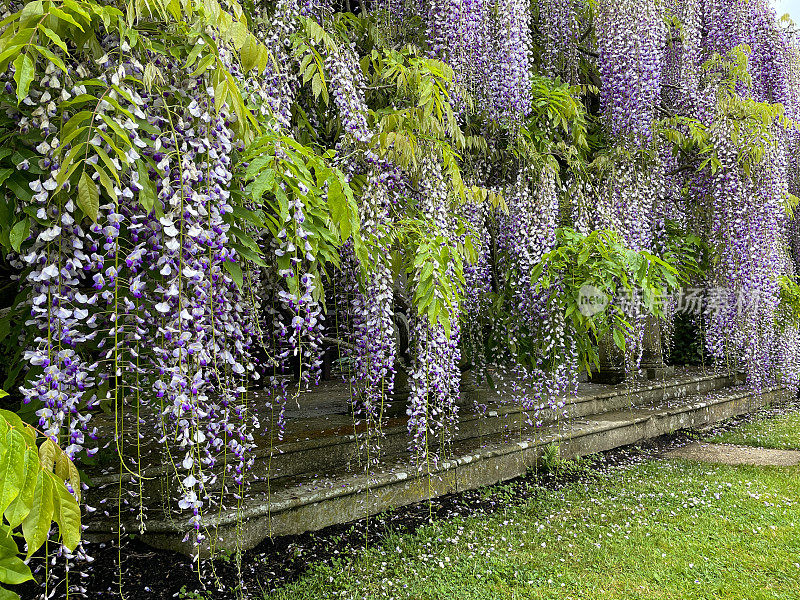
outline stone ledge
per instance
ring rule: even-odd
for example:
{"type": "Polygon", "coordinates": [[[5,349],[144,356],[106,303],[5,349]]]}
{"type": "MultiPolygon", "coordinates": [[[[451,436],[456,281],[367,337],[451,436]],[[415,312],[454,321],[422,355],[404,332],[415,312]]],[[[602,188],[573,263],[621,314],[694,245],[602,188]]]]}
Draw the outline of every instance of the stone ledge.
{"type": "MultiPolygon", "coordinates": [[[[738,381],[738,376],[725,373],[711,373],[702,375],[691,375],[660,381],[637,381],[630,387],[619,385],[563,398],[568,420],[656,399],[669,399],[726,387],[738,381]]],[[[263,464],[271,457],[272,463],[267,465],[272,479],[304,473],[319,469],[321,465],[344,464],[354,456],[361,436],[341,434],[275,444],[274,450],[265,448],[255,451],[256,465],[253,475],[260,477],[268,476],[263,464]]],[[[490,436],[512,428],[519,428],[522,421],[533,416],[536,410],[526,410],[516,404],[490,402],[497,399],[497,394],[484,389],[471,391],[464,394],[470,399],[492,404],[486,414],[466,413],[460,418],[456,440],[465,440],[490,436]]],[[[385,428],[382,433],[384,437],[384,450],[390,455],[406,448],[408,437],[405,424],[385,428]]],[[[170,466],[160,465],[142,470],[143,478],[154,479],[170,471],[170,466]]],[[[546,407],[539,415],[545,425],[562,419],[560,412],[546,407]]],[[[91,478],[95,487],[119,483],[119,474],[91,478]]],[[[122,481],[133,481],[132,475],[125,474],[122,481]]]]}
{"type": "MultiPolygon", "coordinates": [[[[562,457],[569,458],[612,449],[689,427],[694,427],[750,411],[759,406],[783,398],[789,391],[777,388],[758,394],[740,387],[707,396],[688,397],[680,406],[645,407],[607,413],[588,419],[574,421],[570,426],[515,442],[490,444],[441,463],[430,475],[418,475],[409,471],[410,465],[395,464],[392,468],[368,477],[350,475],[318,482],[318,486],[328,483],[330,487],[302,492],[287,490],[273,494],[269,503],[252,498],[239,514],[230,511],[204,519],[203,526],[218,535],[216,548],[232,550],[238,546],[243,549],[251,548],[265,538],[314,530],[378,513],[389,508],[413,503],[444,494],[472,489],[520,476],[537,463],[543,447],[553,442],[559,443],[562,457]]],[[[188,519],[167,521],[148,521],[144,540],[157,547],[191,553],[193,544],[180,541],[189,527],[188,519]]]]}

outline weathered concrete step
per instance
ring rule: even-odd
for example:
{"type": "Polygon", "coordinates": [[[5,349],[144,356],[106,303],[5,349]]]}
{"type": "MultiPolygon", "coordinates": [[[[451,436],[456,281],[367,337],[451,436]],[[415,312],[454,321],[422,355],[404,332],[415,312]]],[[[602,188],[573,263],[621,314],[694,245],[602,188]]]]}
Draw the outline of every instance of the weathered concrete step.
{"type": "MultiPolygon", "coordinates": [[[[544,447],[551,443],[559,444],[561,457],[569,458],[612,449],[689,427],[695,427],[747,412],[768,403],[788,398],[790,394],[787,390],[773,389],[757,394],[748,388],[738,386],[709,393],[695,394],[682,400],[652,401],[643,406],[608,412],[587,418],[552,425],[512,442],[502,433],[486,443],[470,446],[466,441],[455,445],[453,458],[439,462],[430,473],[416,473],[407,460],[392,456],[368,475],[342,472],[326,477],[286,478],[284,486],[272,483],[269,495],[257,486],[250,490],[239,511],[207,511],[201,523],[218,549],[251,548],[265,538],[314,530],[444,494],[472,489],[520,476],[537,463],[544,447]]],[[[153,546],[192,553],[192,542],[181,542],[191,525],[186,517],[160,521],[150,518],[143,538],[153,546]]]]}
{"type": "MultiPolygon", "coordinates": [[[[560,399],[563,407],[545,406],[525,409],[517,404],[504,403],[498,391],[474,390],[462,393],[467,405],[483,404],[489,406],[484,414],[462,410],[454,441],[483,440],[507,431],[523,433],[532,429],[531,422],[543,426],[565,419],[569,420],[635,406],[654,401],[665,401],[724,388],[742,380],[738,374],[685,372],[676,377],[661,381],[638,380],[630,383],[613,386],[586,385],[578,394],[560,399]]],[[[262,446],[254,452],[256,460],[251,475],[257,478],[276,479],[346,467],[357,469],[362,459],[365,432],[355,433],[352,418],[345,415],[333,415],[327,422],[329,429],[312,432],[311,437],[262,446]]],[[[385,456],[405,453],[408,445],[407,418],[392,418],[385,421],[381,434],[381,453],[385,456]]],[[[143,470],[145,496],[153,497],[175,487],[171,482],[172,468],[165,464],[143,470]]],[[[90,495],[99,499],[105,486],[119,484],[119,474],[93,478],[94,487],[90,495]]],[[[125,473],[122,481],[131,482],[133,477],[125,473]]],[[[222,477],[208,489],[218,489],[222,477]]]]}
{"type": "MultiPolygon", "coordinates": [[[[463,393],[469,404],[488,404],[487,412],[461,411],[458,428],[453,437],[456,442],[488,438],[504,432],[524,432],[553,423],[621,409],[654,401],[664,401],[725,388],[741,380],[740,375],[715,373],[704,375],[695,373],[663,381],[636,381],[629,385],[607,386],[592,386],[576,395],[559,399],[563,404],[561,408],[545,405],[527,410],[516,404],[504,403],[497,392],[479,390],[463,393]]],[[[344,465],[357,466],[362,459],[364,436],[350,433],[343,435],[318,436],[314,438],[277,444],[271,451],[267,448],[257,453],[253,473],[255,477],[276,479],[329,469],[339,469],[344,465]]],[[[383,455],[405,454],[408,446],[408,435],[406,419],[393,419],[382,428],[380,446],[383,455]]]]}

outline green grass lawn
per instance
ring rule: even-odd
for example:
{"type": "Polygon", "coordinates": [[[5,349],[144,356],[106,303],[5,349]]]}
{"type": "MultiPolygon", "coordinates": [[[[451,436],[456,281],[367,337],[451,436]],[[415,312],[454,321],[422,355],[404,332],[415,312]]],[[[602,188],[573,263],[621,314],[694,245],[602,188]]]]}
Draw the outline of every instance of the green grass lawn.
{"type": "Polygon", "coordinates": [[[716,443],[724,443],[780,449],[800,449],[800,411],[790,413],[746,423],[728,431],[719,433],[707,440],[716,443]]]}
{"type": "Polygon", "coordinates": [[[602,471],[556,491],[527,483],[530,496],[517,505],[491,515],[477,515],[431,524],[410,535],[396,535],[378,546],[311,567],[304,577],[272,596],[279,599],[318,598],[384,598],[484,600],[507,599],[776,599],[797,600],[800,596],[800,468],[708,465],[701,463],[654,459],[602,471]]]}

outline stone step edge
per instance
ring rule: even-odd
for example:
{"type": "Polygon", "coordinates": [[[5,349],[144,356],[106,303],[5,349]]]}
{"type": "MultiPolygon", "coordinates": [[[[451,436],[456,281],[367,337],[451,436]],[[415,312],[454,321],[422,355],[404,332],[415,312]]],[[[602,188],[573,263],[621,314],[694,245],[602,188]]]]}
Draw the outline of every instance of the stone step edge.
{"type": "MultiPolygon", "coordinates": [[[[755,392],[750,388],[716,396],[710,399],[691,401],[697,396],[688,396],[682,406],[661,411],[653,411],[646,415],[636,416],[637,409],[598,414],[589,419],[580,419],[574,423],[590,425],[593,421],[601,425],[548,435],[538,440],[528,440],[486,449],[445,461],[437,468],[431,471],[430,476],[440,476],[463,465],[478,461],[512,454],[534,447],[574,440],[591,435],[644,423],[655,418],[670,417],[751,396],[765,395],[784,390],[780,385],[755,392]],[[630,418],[624,420],[602,421],[602,415],[623,415],[627,413],[631,414],[630,418]]],[[[366,492],[367,486],[331,488],[303,496],[247,508],[238,513],[231,512],[201,520],[202,527],[212,529],[234,524],[241,520],[267,516],[274,516],[291,509],[366,492]]],[[[148,522],[146,531],[154,534],[167,533],[184,534],[192,525],[190,518],[148,522]]],[[[408,479],[426,477],[428,473],[418,475],[400,471],[379,474],[369,483],[369,489],[373,491],[408,479]]]]}
{"type": "MultiPolygon", "coordinates": [[[[710,374],[668,379],[660,382],[639,385],[628,389],[615,386],[611,390],[584,395],[572,395],[564,397],[565,404],[564,411],[568,406],[605,400],[624,395],[631,396],[659,390],[667,390],[682,386],[698,384],[717,379],[720,384],[720,389],[731,386],[739,380],[739,374],[727,372],[717,372],[710,374]]],[[[351,433],[338,436],[332,436],[277,444],[273,450],[282,455],[352,443],[360,437],[351,433]]],[[[467,413],[459,423],[468,423],[479,419],[492,418],[500,418],[523,413],[534,413],[536,409],[526,409],[516,404],[506,404],[487,410],[485,414],[467,413]]],[[[110,475],[91,477],[92,484],[97,487],[118,483],[120,479],[119,473],[110,475]]],[[[143,478],[152,478],[161,475],[169,468],[165,465],[149,467],[140,472],[143,478]]],[[[395,426],[384,430],[384,435],[391,435],[399,431],[405,431],[405,426],[395,426]]],[[[269,457],[269,449],[254,452],[255,460],[269,457]]],[[[133,481],[134,475],[127,473],[122,475],[122,482],[133,481]]],[[[487,390],[475,390],[466,393],[471,394],[485,393],[487,390]]]]}

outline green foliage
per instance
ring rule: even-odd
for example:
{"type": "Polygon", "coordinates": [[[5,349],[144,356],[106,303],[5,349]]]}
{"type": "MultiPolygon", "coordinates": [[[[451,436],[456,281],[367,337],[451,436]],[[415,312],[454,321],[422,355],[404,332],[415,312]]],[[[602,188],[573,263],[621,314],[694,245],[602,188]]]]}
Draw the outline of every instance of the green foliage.
{"type": "Polygon", "coordinates": [[[326,31],[318,22],[309,17],[300,17],[302,26],[293,39],[293,52],[300,62],[298,70],[303,85],[310,84],[314,98],[327,106],[330,102],[326,71],[323,57],[317,48],[322,48],[325,53],[334,53],[337,49],[337,43],[333,36],[326,31]]]}
{"type": "Polygon", "coordinates": [[[177,596],[181,600],[212,600],[212,592],[209,590],[194,590],[188,589],[185,585],[181,587],[177,596]]]}
{"type": "MultiPolygon", "coordinates": [[[[667,116],[659,121],[656,128],[672,145],[674,154],[690,160],[690,164],[699,172],[708,168],[713,175],[722,168],[714,138],[714,128],[723,122],[730,128],[730,141],[739,151],[738,160],[746,175],[750,176],[763,161],[770,148],[776,144],[776,128],[786,128],[797,126],[786,117],[783,105],[756,101],[750,96],[739,93],[740,89],[752,87],[752,79],[748,70],[748,60],[751,50],[747,45],[734,47],[727,55],[714,54],[703,64],[701,70],[705,84],[715,90],[717,95],[717,112],[714,123],[704,123],[695,118],[679,115],[667,116]]],[[[791,214],[798,200],[789,193],[784,200],[785,211],[791,214]]]]}
{"type": "Polygon", "coordinates": [[[701,71],[706,84],[718,88],[720,95],[729,97],[736,95],[738,86],[743,85],[747,87],[752,86],[752,77],[748,69],[748,60],[752,50],[746,43],[733,48],[725,55],[715,53],[701,65],[701,71]]]}
{"type": "MultiPolygon", "coordinates": [[[[29,204],[33,195],[28,183],[43,172],[34,159],[35,153],[29,149],[41,141],[40,134],[34,132],[24,135],[2,135],[3,146],[0,150],[0,185],[9,192],[0,196],[0,244],[5,250],[18,252],[29,235],[33,224],[41,221],[37,216],[35,208],[29,204]],[[16,167],[27,160],[30,165],[29,171],[21,171],[16,167]]],[[[14,121],[6,116],[0,116],[0,131],[8,132],[14,129],[14,121]]]]}
{"type": "Polygon", "coordinates": [[[412,211],[410,218],[401,219],[392,233],[391,241],[396,250],[393,255],[394,270],[396,277],[402,271],[408,274],[415,283],[413,287],[413,305],[420,316],[428,319],[431,324],[441,324],[448,337],[454,324],[451,319],[457,314],[464,286],[464,265],[467,260],[474,260],[474,252],[468,241],[463,225],[453,238],[443,235],[433,223],[412,211]]]}
{"type": "MultiPolygon", "coordinates": [[[[366,77],[384,90],[390,90],[393,97],[402,103],[394,107],[387,107],[374,112],[374,118],[381,136],[381,148],[388,149],[389,134],[393,132],[412,132],[417,136],[440,139],[452,138],[458,142],[463,136],[454,111],[450,103],[450,86],[453,80],[453,71],[446,63],[422,56],[415,46],[406,46],[399,50],[386,49],[382,51],[374,50],[360,62],[366,77]]],[[[399,153],[400,164],[410,165],[415,161],[414,157],[399,153]]]]}
{"type": "MultiPolygon", "coordinates": [[[[341,13],[321,25],[310,19],[303,19],[301,30],[295,38],[294,47],[303,84],[319,104],[329,105],[323,56],[354,40],[364,47],[360,66],[367,83],[366,98],[369,109],[368,122],[375,134],[367,145],[350,140],[358,148],[353,154],[357,156],[367,148],[396,165],[417,181],[423,177],[421,159],[432,154],[441,166],[447,184],[453,213],[462,202],[486,202],[495,207],[504,207],[502,194],[477,185],[465,185],[461,170],[462,156],[456,152],[479,147],[481,143],[464,135],[452,106],[453,72],[447,64],[423,55],[419,47],[407,44],[389,45],[369,18],[341,13]]],[[[454,239],[448,239],[410,200],[398,214],[391,215],[391,225],[372,234],[376,239],[359,239],[356,205],[362,193],[360,176],[347,185],[338,173],[328,188],[329,217],[335,233],[342,241],[352,234],[356,252],[362,263],[362,277],[367,277],[371,268],[365,249],[373,245],[376,253],[387,247],[392,249],[395,280],[411,281],[410,294],[417,313],[435,323],[440,323],[449,334],[452,324],[451,319],[460,301],[464,261],[476,258],[464,226],[460,225],[454,239]]],[[[299,130],[292,143],[302,141],[308,150],[324,144],[323,137],[332,134],[326,127],[311,127],[305,109],[296,104],[294,111],[299,118],[299,130]]],[[[329,123],[338,119],[335,115],[317,112],[317,117],[329,123]]],[[[321,254],[323,260],[338,265],[334,252],[321,254]]],[[[332,151],[315,150],[325,161],[332,157],[332,151]]],[[[256,180],[251,189],[258,190],[260,185],[256,180]]],[[[334,250],[338,241],[333,241],[329,248],[334,250]]],[[[315,195],[310,191],[305,203],[315,195]]]]}
{"type": "Polygon", "coordinates": [[[558,444],[554,442],[552,442],[543,448],[539,461],[541,469],[546,473],[556,473],[563,461],[560,455],[560,448],[558,444]]]}
{"type": "MultiPolygon", "coordinates": [[[[71,551],[77,547],[81,536],[80,495],[80,479],[77,469],[62,450],[49,437],[37,448],[37,432],[12,412],[0,411],[0,513],[4,514],[0,526],[0,584],[16,585],[33,578],[29,568],[21,559],[16,539],[20,527],[28,549],[28,558],[48,540],[52,522],[57,523],[61,542],[71,551]],[[71,493],[64,482],[68,481],[76,496],[71,493]]],[[[0,586],[0,598],[18,599],[18,595],[0,586]]]]}
{"type": "MultiPolygon", "coordinates": [[[[259,228],[266,228],[273,237],[287,237],[296,251],[277,257],[278,269],[295,272],[293,258],[300,258],[309,272],[319,277],[325,264],[339,265],[338,249],[345,240],[352,239],[356,251],[363,263],[367,262],[360,236],[360,217],[353,191],[343,172],[329,164],[335,153],[331,151],[320,152],[270,128],[266,128],[261,136],[250,145],[243,156],[247,166],[244,170],[243,179],[246,184],[244,196],[251,207],[239,206],[233,213],[259,228]],[[294,221],[292,204],[298,201],[302,204],[305,219],[300,229],[294,221]]],[[[257,264],[264,264],[258,244],[238,245],[237,250],[244,256],[257,264]]],[[[292,292],[299,292],[299,279],[293,276],[286,281],[292,292]]]]}
{"type": "Polygon", "coordinates": [[[713,260],[712,249],[702,237],[683,228],[679,223],[667,219],[666,226],[666,241],[660,255],[662,259],[672,265],[680,272],[682,282],[698,281],[704,277],[709,269],[713,260]]]}
{"type": "Polygon", "coordinates": [[[579,86],[569,86],[559,81],[536,75],[532,79],[532,112],[518,132],[515,150],[518,156],[528,162],[535,162],[538,157],[549,154],[557,156],[568,162],[569,166],[579,165],[583,156],[589,148],[588,143],[588,125],[586,109],[579,99],[584,90],[579,86]]]}
{"type": "Polygon", "coordinates": [[[778,325],[783,331],[787,328],[800,326],[800,284],[795,277],[779,276],[778,281],[780,287],[779,298],[779,308],[777,313],[778,325]]]}
{"type": "Polygon", "coordinates": [[[406,46],[401,49],[375,49],[361,60],[362,69],[376,91],[369,98],[373,105],[379,102],[379,107],[370,111],[370,120],[375,123],[376,134],[373,140],[374,149],[393,163],[419,177],[421,155],[432,152],[439,157],[453,193],[464,202],[468,193],[475,197],[472,188],[466,187],[463,181],[456,151],[467,147],[468,142],[461,129],[450,101],[450,91],[453,85],[453,71],[446,63],[419,55],[419,49],[413,46],[406,46]]]}
{"type": "Polygon", "coordinates": [[[685,273],[660,257],[645,251],[635,251],[626,247],[615,233],[605,230],[600,230],[584,235],[570,228],[560,228],[557,232],[557,247],[544,256],[534,271],[532,279],[536,287],[550,293],[549,300],[561,308],[566,319],[576,333],[581,364],[588,372],[599,359],[593,342],[611,333],[615,343],[621,350],[625,350],[625,336],[632,328],[622,306],[610,300],[622,296],[633,298],[637,295],[645,311],[655,316],[663,316],[663,300],[668,292],[677,288],[688,277],[685,273]],[[600,312],[587,311],[583,304],[587,301],[586,289],[605,297],[609,304],[600,312]]]}

